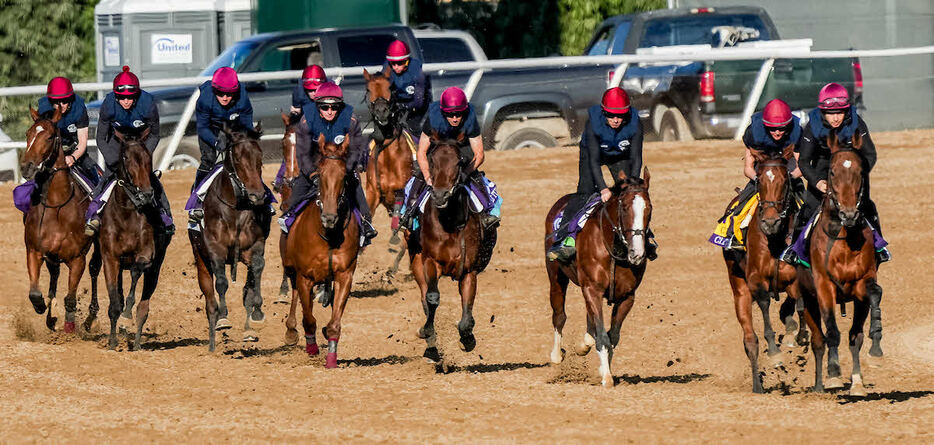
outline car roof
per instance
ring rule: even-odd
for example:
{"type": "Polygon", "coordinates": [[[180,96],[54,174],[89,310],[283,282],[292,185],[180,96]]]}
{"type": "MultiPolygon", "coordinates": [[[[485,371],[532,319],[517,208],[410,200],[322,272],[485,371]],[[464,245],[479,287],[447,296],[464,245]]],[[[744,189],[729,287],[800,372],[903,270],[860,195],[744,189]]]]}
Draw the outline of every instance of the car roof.
{"type": "Polygon", "coordinates": [[[353,33],[361,31],[368,31],[379,30],[396,31],[407,28],[401,24],[395,24],[393,25],[387,25],[368,27],[340,28],[315,28],[291,31],[281,31],[258,34],[247,37],[241,40],[245,42],[254,42],[261,43],[283,39],[308,37],[322,34],[323,33],[353,33]]]}

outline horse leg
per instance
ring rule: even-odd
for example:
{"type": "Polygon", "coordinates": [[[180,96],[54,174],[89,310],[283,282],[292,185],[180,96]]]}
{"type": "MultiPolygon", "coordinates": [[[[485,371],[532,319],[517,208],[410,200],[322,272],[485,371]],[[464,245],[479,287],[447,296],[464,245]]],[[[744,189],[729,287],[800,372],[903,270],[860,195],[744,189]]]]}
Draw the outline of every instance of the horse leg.
{"type": "Polygon", "coordinates": [[[252,297],[251,306],[253,311],[248,313],[248,320],[254,325],[256,329],[261,329],[265,321],[265,316],[262,310],[263,298],[262,300],[261,289],[262,275],[264,270],[265,264],[264,254],[265,240],[261,240],[255,246],[249,264],[249,269],[253,276],[252,297]]]}
{"type": "Polygon", "coordinates": [[[824,391],[823,378],[822,372],[823,366],[823,358],[825,346],[824,341],[824,337],[821,325],[821,311],[819,305],[814,295],[808,295],[805,300],[805,320],[808,327],[811,331],[811,345],[815,363],[815,383],[812,391],[820,393],[824,391]]]}
{"type": "Polygon", "coordinates": [[[226,294],[229,284],[226,275],[224,259],[213,260],[213,270],[215,291],[219,299],[218,314],[215,330],[221,330],[231,329],[232,325],[228,319],[228,311],[226,301],[226,294]]]}
{"type": "Polygon", "coordinates": [[[30,288],[28,297],[36,313],[40,315],[45,313],[47,309],[47,305],[39,289],[39,280],[43,258],[41,252],[27,248],[27,267],[30,283],[30,288]]]}
{"type": "Polygon", "coordinates": [[[437,346],[437,340],[434,325],[434,320],[437,309],[440,303],[440,294],[438,288],[438,278],[437,265],[431,260],[421,257],[421,261],[417,263],[413,263],[412,269],[413,273],[416,277],[421,276],[421,282],[419,282],[419,286],[422,292],[422,304],[426,317],[425,322],[418,332],[418,336],[426,340],[426,348],[422,356],[433,362],[441,362],[441,356],[437,346]],[[421,274],[417,273],[421,269],[421,274]]]}
{"type": "Polygon", "coordinates": [[[85,331],[89,332],[93,329],[99,309],[98,294],[98,280],[101,269],[101,257],[99,247],[95,242],[94,250],[88,267],[91,278],[91,300],[89,304],[87,317],[83,323],[83,327],[85,331]]]}
{"type": "Polygon", "coordinates": [[[341,331],[341,319],[346,306],[352,283],[352,270],[346,270],[336,274],[334,284],[334,299],[332,307],[331,319],[323,331],[326,335],[328,342],[328,352],[326,358],[326,368],[337,368],[337,349],[341,331]]]}
{"type": "MultiPolygon", "coordinates": [[[[764,337],[767,342],[767,353],[769,357],[773,357],[780,352],[775,340],[775,333],[772,326],[770,316],[770,306],[771,298],[769,292],[764,288],[760,287],[752,293],[756,302],[762,313],[764,328],[764,337]]],[[[780,365],[780,359],[775,362],[776,366],[780,365]]]]}
{"type": "Polygon", "coordinates": [[[216,325],[218,317],[217,302],[214,293],[214,278],[210,268],[206,264],[200,254],[195,249],[195,263],[197,271],[199,285],[205,300],[205,311],[208,323],[209,333],[209,351],[214,352],[216,344],[216,325]]]}
{"type": "Polygon", "coordinates": [[[118,327],[121,331],[125,331],[128,335],[134,329],[133,309],[136,304],[136,297],[135,299],[136,290],[139,279],[143,274],[143,268],[135,265],[130,270],[130,287],[125,299],[124,308],[120,318],[118,327]]]}
{"type": "Polygon", "coordinates": [[[476,272],[470,272],[463,277],[459,282],[459,290],[462,302],[462,317],[457,326],[460,336],[461,349],[467,352],[472,351],[476,345],[476,340],[473,331],[475,322],[472,311],[477,289],[477,276],[476,272]]]}
{"type": "Polygon", "coordinates": [[[282,278],[280,286],[279,294],[277,298],[274,302],[274,304],[289,304],[291,299],[290,282],[287,273],[283,270],[282,278]]]}
{"type": "Polygon", "coordinates": [[[121,270],[117,258],[109,257],[104,260],[102,264],[105,276],[109,298],[108,316],[110,321],[110,333],[108,343],[109,349],[115,349],[117,345],[117,337],[118,319],[123,309],[123,296],[118,284],[121,279],[121,270]]]}
{"type": "Polygon", "coordinates": [[[808,343],[808,331],[805,319],[805,302],[800,291],[797,291],[796,303],[795,306],[799,322],[799,327],[796,338],[797,345],[802,346],[806,346],[808,343]]]}
{"type": "Polygon", "coordinates": [[[602,301],[603,289],[597,290],[593,284],[589,284],[584,286],[583,290],[586,308],[589,316],[592,320],[593,327],[595,331],[594,339],[597,352],[600,362],[599,372],[601,377],[601,384],[605,387],[612,387],[614,383],[609,360],[612,348],[605,327],[602,311],[602,301]]]}
{"type": "Polygon", "coordinates": [[[840,333],[836,321],[834,309],[834,304],[836,300],[836,286],[826,277],[815,276],[815,282],[818,292],[818,301],[820,309],[822,323],[826,328],[824,334],[828,348],[827,366],[828,376],[826,387],[828,389],[837,389],[843,387],[843,382],[841,378],[838,350],[840,342],[840,333]]]}
{"type": "Polygon", "coordinates": [[[596,329],[592,315],[588,312],[586,316],[586,328],[584,334],[582,343],[579,344],[576,349],[576,354],[580,356],[585,356],[588,354],[595,344],[596,329]]]}
{"type": "Polygon", "coordinates": [[[61,267],[60,263],[53,261],[45,261],[46,267],[49,272],[49,290],[47,295],[48,303],[48,308],[46,322],[48,329],[54,331],[57,321],[57,317],[53,316],[53,312],[55,305],[55,299],[57,291],[57,286],[61,267]]]}
{"type": "MultiPolygon", "coordinates": [[[[299,274],[293,287],[293,297],[296,293],[301,302],[303,317],[302,323],[305,334],[306,342],[305,352],[310,356],[316,356],[320,352],[316,340],[316,320],[313,314],[312,287],[314,283],[303,275],[299,274]]],[[[293,330],[294,328],[294,320],[293,322],[293,330]]]]}
{"type": "Polygon", "coordinates": [[[290,309],[286,321],[285,345],[294,345],[298,343],[298,333],[296,327],[296,310],[297,302],[299,298],[298,291],[296,287],[296,280],[294,270],[286,269],[283,274],[290,280],[291,288],[290,309]]]}
{"type": "Polygon", "coordinates": [[[852,396],[867,396],[862,380],[859,354],[864,340],[863,326],[870,311],[869,302],[864,299],[856,299],[854,305],[854,314],[851,328],[849,331],[849,345],[853,363],[852,368],[850,394],[852,396]]]}
{"type": "Polygon", "coordinates": [[[139,350],[141,347],[142,330],[148,317],[151,298],[157,286],[162,266],[165,256],[165,252],[170,238],[161,238],[157,235],[156,240],[155,252],[149,265],[144,271],[143,284],[140,300],[136,315],[137,321],[134,350],[139,350]]]}
{"type": "MultiPolygon", "coordinates": [[[[735,314],[743,332],[743,345],[750,365],[752,381],[752,391],[755,393],[763,393],[762,379],[758,369],[758,339],[754,331],[752,313],[752,297],[745,280],[742,278],[730,273],[729,278],[730,283],[733,293],[735,314]]],[[[728,271],[733,268],[728,266],[728,271]]]]}
{"type": "Polygon", "coordinates": [[[882,288],[875,280],[871,280],[867,287],[867,296],[869,300],[870,314],[870,327],[869,334],[872,341],[872,345],[869,351],[869,355],[873,357],[883,357],[883,352],[881,346],[882,331],[881,310],[880,306],[882,295],[882,288]]]}
{"type": "Polygon", "coordinates": [[[780,306],[779,315],[785,327],[785,333],[783,337],[782,346],[789,348],[796,346],[794,336],[793,334],[800,328],[794,318],[797,300],[794,298],[786,291],[786,297],[780,306]]]}
{"type": "Polygon", "coordinates": [[[610,345],[611,345],[609,359],[609,363],[612,364],[613,355],[619,341],[621,327],[623,322],[634,305],[634,295],[629,295],[625,300],[614,305],[613,307],[611,319],[611,325],[608,334],[610,345]]]}
{"type": "Polygon", "coordinates": [[[86,257],[81,254],[73,259],[68,264],[69,271],[68,282],[68,293],[64,299],[65,315],[64,331],[70,334],[75,332],[75,317],[77,309],[77,289],[85,269],[86,257]]]}
{"type": "Polygon", "coordinates": [[[548,262],[547,268],[550,282],[550,301],[553,313],[552,316],[552,322],[554,330],[554,342],[550,357],[551,362],[555,364],[561,363],[564,359],[565,351],[561,348],[562,334],[567,318],[565,310],[566,293],[569,282],[569,278],[552,262],[548,262]]]}

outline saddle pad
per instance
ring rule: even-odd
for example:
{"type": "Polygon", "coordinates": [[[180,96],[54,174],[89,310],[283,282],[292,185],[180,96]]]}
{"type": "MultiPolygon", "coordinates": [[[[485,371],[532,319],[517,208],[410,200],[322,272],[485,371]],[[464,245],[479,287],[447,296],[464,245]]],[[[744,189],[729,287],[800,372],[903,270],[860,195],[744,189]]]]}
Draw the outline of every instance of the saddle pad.
{"type": "Polygon", "coordinates": [[[734,238],[734,242],[742,246],[744,242],[743,231],[749,224],[752,218],[753,210],[758,204],[759,194],[756,193],[745,203],[738,213],[734,211],[736,206],[740,203],[734,203],[730,208],[727,216],[719,221],[713,233],[707,241],[720,247],[725,248],[729,246],[731,237],[734,238]]]}
{"type": "Polygon", "coordinates": [[[92,183],[89,178],[85,177],[76,167],[72,167],[70,170],[71,175],[85,192],[85,193],[89,195],[92,193],[95,184],[92,183]]]}
{"type": "Polygon", "coordinates": [[[223,168],[223,164],[217,163],[210,173],[193,192],[186,204],[185,210],[188,211],[200,207],[197,203],[202,202],[215,178],[219,175],[223,168]]]}

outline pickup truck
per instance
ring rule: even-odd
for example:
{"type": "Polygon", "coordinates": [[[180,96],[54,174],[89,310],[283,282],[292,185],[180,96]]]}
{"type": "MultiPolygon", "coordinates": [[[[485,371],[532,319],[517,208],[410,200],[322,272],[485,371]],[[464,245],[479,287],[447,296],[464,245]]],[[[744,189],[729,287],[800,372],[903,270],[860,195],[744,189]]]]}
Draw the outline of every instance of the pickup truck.
{"type": "MultiPolygon", "coordinates": [[[[642,64],[630,65],[620,84],[630,95],[642,118],[651,124],[645,126],[664,140],[691,140],[695,138],[713,138],[732,137],[740,124],[742,111],[762,63],[759,59],[684,63],[642,64]]],[[[758,7],[720,7],[714,8],[685,8],[654,11],[610,17],[600,24],[585,51],[585,55],[644,54],[660,48],[693,45],[712,47],[754,45],[758,42],[780,39],[778,32],[765,10],[758,7]]],[[[858,106],[862,106],[862,76],[858,59],[776,59],[758,104],[759,111],[771,98],[781,98],[797,111],[813,108],[820,88],[828,82],[838,82],[847,87],[858,106]]]]}
{"type": "MultiPolygon", "coordinates": [[[[498,70],[484,75],[472,98],[479,115],[482,133],[487,146],[502,149],[555,146],[574,142],[580,134],[587,107],[597,101],[604,87],[605,69],[565,69],[557,66],[545,72],[541,70],[498,70]],[[566,91],[569,84],[584,85],[589,94],[571,95],[566,91]]],[[[408,43],[414,53],[422,56],[426,63],[487,60],[480,47],[470,35],[461,31],[415,30],[399,25],[372,28],[328,29],[259,34],[237,42],[225,50],[201,73],[208,76],[221,66],[230,66],[242,73],[269,71],[299,70],[310,64],[332,67],[381,66],[384,60],[384,50],[392,40],[400,39],[408,43]]],[[[298,79],[246,83],[254,109],[254,120],[262,123],[267,134],[281,134],[283,130],[279,113],[289,107],[292,90],[298,79]]],[[[173,132],[193,87],[153,89],[162,122],[161,132],[164,139],[173,132]]],[[[344,91],[345,101],[355,107],[355,112],[364,124],[371,118],[364,102],[364,80],[360,75],[335,78],[344,91]]],[[[455,85],[464,87],[473,71],[468,69],[430,73],[434,98],[439,97],[444,88],[455,85]]],[[[187,136],[179,147],[172,164],[174,168],[196,165],[199,157],[196,140],[187,136]]],[[[268,162],[279,159],[280,154],[272,140],[263,144],[268,162]]],[[[100,101],[88,104],[91,126],[95,128],[100,101]]],[[[186,135],[195,135],[193,119],[186,129],[186,135]]]]}

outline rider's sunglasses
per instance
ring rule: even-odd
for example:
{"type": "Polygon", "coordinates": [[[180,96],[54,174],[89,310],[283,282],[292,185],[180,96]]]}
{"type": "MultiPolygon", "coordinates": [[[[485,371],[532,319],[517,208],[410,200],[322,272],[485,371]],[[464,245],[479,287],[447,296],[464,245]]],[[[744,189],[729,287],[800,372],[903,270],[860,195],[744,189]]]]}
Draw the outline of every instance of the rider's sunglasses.
{"type": "Polygon", "coordinates": [[[403,60],[401,61],[389,61],[389,64],[395,66],[403,66],[408,64],[408,60],[403,60]]]}
{"type": "Polygon", "coordinates": [[[319,110],[326,111],[335,110],[335,111],[340,109],[340,104],[329,104],[326,103],[322,104],[318,104],[317,106],[319,110]]]}
{"type": "Polygon", "coordinates": [[[629,114],[627,113],[611,113],[607,111],[603,111],[603,113],[604,117],[609,118],[616,118],[623,119],[629,114]]]}
{"type": "Polygon", "coordinates": [[[217,92],[214,94],[218,97],[233,97],[234,95],[233,93],[225,92],[217,92]]]}
{"type": "Polygon", "coordinates": [[[66,98],[67,99],[50,99],[49,101],[50,105],[54,106],[57,105],[61,105],[66,104],[71,102],[71,100],[66,98]]]}
{"type": "Polygon", "coordinates": [[[456,118],[463,117],[465,113],[464,111],[457,111],[453,112],[442,112],[442,115],[446,118],[456,118]]]}

